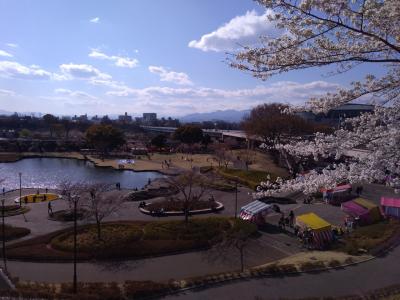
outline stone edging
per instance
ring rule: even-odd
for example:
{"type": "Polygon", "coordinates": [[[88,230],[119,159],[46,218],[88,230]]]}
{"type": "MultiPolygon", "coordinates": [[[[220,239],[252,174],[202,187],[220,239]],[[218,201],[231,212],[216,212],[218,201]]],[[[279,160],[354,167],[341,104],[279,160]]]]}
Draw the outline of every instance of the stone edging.
{"type": "MultiPolygon", "coordinates": [[[[205,209],[197,210],[193,210],[188,213],[191,215],[204,214],[209,213],[216,212],[221,210],[224,209],[224,205],[220,202],[216,201],[216,202],[218,206],[214,209],[209,208],[205,209]]],[[[181,211],[167,211],[163,213],[162,216],[182,216],[185,214],[181,211]]],[[[144,214],[148,215],[153,216],[150,211],[144,208],[139,208],[140,211],[144,214]]]]}

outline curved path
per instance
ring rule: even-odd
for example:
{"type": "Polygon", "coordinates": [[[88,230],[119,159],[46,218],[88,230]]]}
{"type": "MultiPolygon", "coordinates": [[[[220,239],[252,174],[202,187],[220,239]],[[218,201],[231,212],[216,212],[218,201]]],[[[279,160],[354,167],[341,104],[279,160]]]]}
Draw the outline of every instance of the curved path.
{"type": "Polygon", "coordinates": [[[287,276],[246,280],[199,290],[191,291],[165,297],[162,299],[217,299],[221,300],[236,299],[271,299],[294,298],[329,297],[333,297],[351,295],[361,295],[366,292],[387,286],[400,283],[400,247],[397,247],[385,256],[358,265],[350,266],[344,269],[331,270],[327,272],[317,273],[309,273],[293,276],[287,276]]]}

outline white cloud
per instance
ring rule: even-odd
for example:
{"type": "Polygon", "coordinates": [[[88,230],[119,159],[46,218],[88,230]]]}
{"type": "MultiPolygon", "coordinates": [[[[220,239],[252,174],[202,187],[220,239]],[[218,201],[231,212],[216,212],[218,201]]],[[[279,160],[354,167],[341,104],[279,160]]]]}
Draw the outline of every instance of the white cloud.
{"type": "Polygon", "coordinates": [[[334,91],[339,87],[337,84],[321,81],[315,81],[304,84],[296,82],[289,82],[284,81],[264,86],[258,86],[253,88],[243,89],[220,89],[201,87],[193,87],[177,88],[154,86],[141,89],[136,89],[121,85],[106,94],[114,99],[121,97],[130,101],[125,110],[129,111],[129,109],[142,111],[146,109],[158,109],[172,115],[182,115],[195,112],[209,112],[218,110],[233,109],[248,109],[259,104],[271,102],[279,102],[295,104],[299,104],[303,103],[311,97],[334,91]]]}
{"type": "Polygon", "coordinates": [[[95,23],[96,24],[100,22],[100,18],[99,17],[95,17],[91,19],[90,20],[91,23],[95,23]]]}
{"type": "Polygon", "coordinates": [[[18,44],[14,43],[6,43],[7,46],[13,48],[17,48],[20,46],[18,44]]]}
{"type": "Polygon", "coordinates": [[[44,80],[55,79],[59,79],[58,75],[42,69],[38,66],[34,65],[29,66],[25,66],[17,62],[9,61],[0,61],[0,76],[5,78],[26,79],[40,79],[44,80]]]}
{"type": "Polygon", "coordinates": [[[260,16],[256,11],[252,10],[253,11],[247,11],[245,15],[237,16],[232,19],[227,23],[210,33],[204,35],[198,40],[191,40],[188,45],[190,47],[199,49],[205,51],[224,51],[237,49],[243,46],[254,45],[262,35],[271,36],[276,36],[280,32],[276,29],[274,24],[268,20],[268,15],[272,15],[272,11],[268,10],[260,16]]]}
{"type": "Polygon", "coordinates": [[[5,51],[0,49],[0,56],[7,57],[13,57],[13,55],[5,51]]]}
{"type": "Polygon", "coordinates": [[[89,53],[89,57],[105,60],[113,61],[116,66],[121,67],[129,68],[133,68],[138,66],[139,62],[137,59],[127,57],[112,55],[111,56],[107,55],[99,50],[95,49],[91,49],[93,50],[89,53]]]}
{"type": "Polygon", "coordinates": [[[55,88],[54,92],[59,95],[71,97],[76,98],[78,98],[92,100],[98,99],[96,97],[85,92],[81,91],[72,91],[68,89],[60,88],[56,89],[55,88]]]}
{"type": "Polygon", "coordinates": [[[87,64],[76,64],[70,63],[68,64],[64,64],[60,65],[60,69],[63,74],[66,78],[67,79],[85,79],[89,80],[91,79],[106,80],[110,80],[112,79],[111,75],[109,75],[105,73],[100,72],[99,70],[92,66],[87,64]]]}
{"type": "Polygon", "coordinates": [[[15,92],[10,90],[0,89],[0,96],[15,96],[16,94],[15,92]]]}
{"type": "Polygon", "coordinates": [[[180,72],[169,71],[164,68],[165,67],[159,66],[149,66],[148,70],[152,73],[154,73],[160,76],[160,81],[170,82],[181,85],[193,85],[193,83],[190,79],[189,77],[186,73],[180,72]]]}

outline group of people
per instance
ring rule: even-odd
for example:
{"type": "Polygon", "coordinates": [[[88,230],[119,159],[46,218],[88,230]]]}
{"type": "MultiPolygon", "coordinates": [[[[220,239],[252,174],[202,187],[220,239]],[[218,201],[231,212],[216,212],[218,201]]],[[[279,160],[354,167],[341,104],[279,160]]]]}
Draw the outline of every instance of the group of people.
{"type": "Polygon", "coordinates": [[[172,163],[171,159],[167,160],[166,159],[160,164],[162,165],[162,169],[164,169],[164,165],[166,169],[169,169],[171,164],[172,164],[172,163]]]}
{"type": "Polygon", "coordinates": [[[295,220],[295,216],[293,211],[291,210],[289,213],[289,214],[286,218],[285,215],[282,211],[281,214],[281,216],[278,223],[279,228],[286,230],[286,226],[287,226],[291,228],[295,227],[294,226],[295,220]]]}

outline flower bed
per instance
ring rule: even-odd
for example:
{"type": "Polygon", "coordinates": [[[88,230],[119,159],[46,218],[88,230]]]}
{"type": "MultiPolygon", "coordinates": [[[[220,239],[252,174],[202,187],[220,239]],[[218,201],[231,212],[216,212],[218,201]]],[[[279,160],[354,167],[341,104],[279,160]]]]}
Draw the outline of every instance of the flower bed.
{"type": "MultiPolygon", "coordinates": [[[[99,259],[122,259],[139,258],[185,252],[190,250],[203,249],[210,247],[214,241],[233,225],[234,220],[230,218],[203,218],[191,220],[187,223],[178,220],[157,222],[115,222],[102,224],[102,240],[97,239],[96,226],[92,225],[83,226],[78,228],[78,260],[99,259]]],[[[64,230],[10,245],[8,252],[8,258],[29,260],[33,261],[44,260],[63,260],[68,261],[72,259],[71,253],[73,249],[73,232],[70,228],[64,230]]]]}
{"type": "MultiPolygon", "coordinates": [[[[59,210],[61,211],[56,211],[49,216],[49,219],[55,221],[65,222],[69,222],[74,221],[74,212],[69,210],[59,210]]],[[[83,210],[78,210],[77,213],[77,220],[80,220],[84,218],[85,216],[85,211],[83,210]]]]}
{"type": "Polygon", "coordinates": [[[61,196],[57,194],[49,193],[42,193],[38,194],[31,194],[20,197],[22,198],[18,197],[15,201],[16,203],[20,203],[21,200],[22,202],[23,203],[28,203],[45,202],[57,200],[57,199],[61,198],[61,196]]]}
{"type": "MultiPolygon", "coordinates": [[[[168,211],[183,211],[185,206],[184,207],[185,204],[183,200],[179,200],[172,198],[166,200],[154,202],[147,205],[146,204],[146,209],[150,211],[158,211],[162,209],[167,212],[168,211]]],[[[219,205],[213,200],[198,200],[196,201],[191,201],[190,204],[190,210],[214,209],[219,205]]]]}

